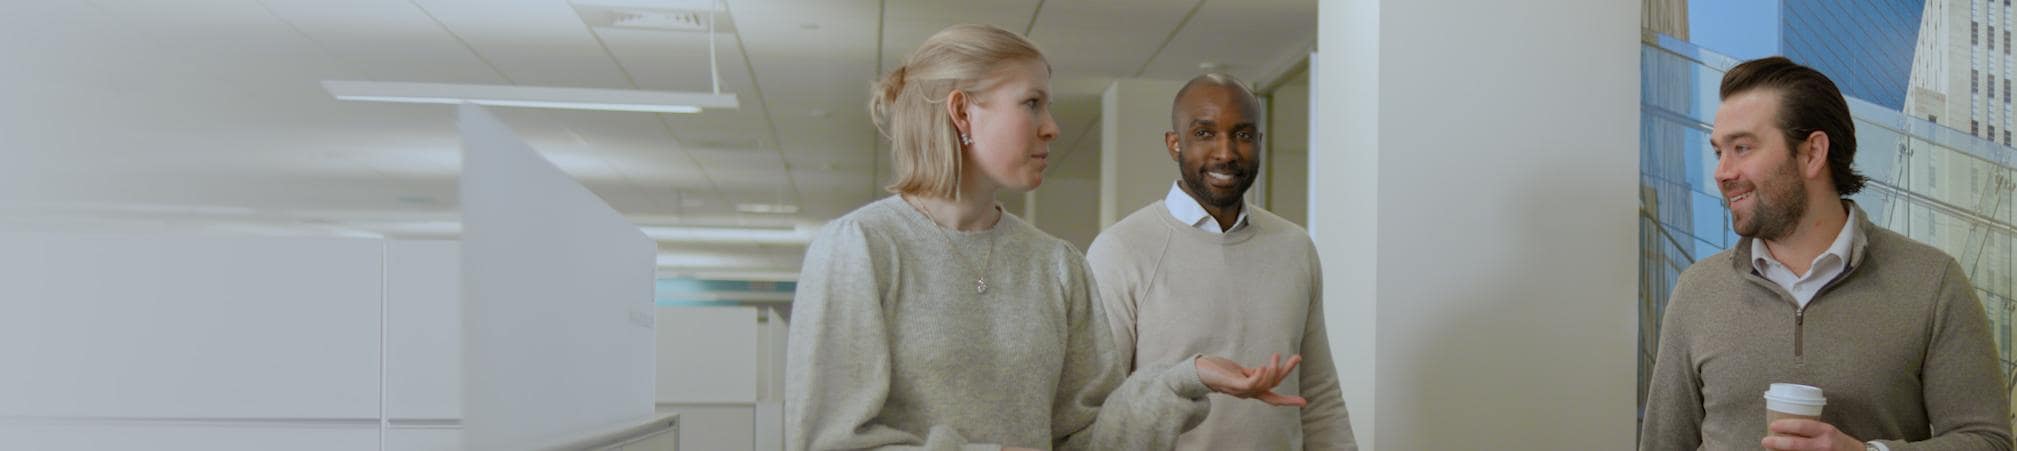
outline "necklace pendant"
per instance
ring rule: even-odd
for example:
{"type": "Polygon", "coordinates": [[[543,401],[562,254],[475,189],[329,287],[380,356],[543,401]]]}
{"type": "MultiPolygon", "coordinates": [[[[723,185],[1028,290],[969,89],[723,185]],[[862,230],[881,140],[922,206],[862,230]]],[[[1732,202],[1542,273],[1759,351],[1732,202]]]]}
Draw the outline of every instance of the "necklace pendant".
{"type": "Polygon", "coordinates": [[[988,287],[985,281],[981,279],[976,279],[976,294],[984,294],[988,287]]]}

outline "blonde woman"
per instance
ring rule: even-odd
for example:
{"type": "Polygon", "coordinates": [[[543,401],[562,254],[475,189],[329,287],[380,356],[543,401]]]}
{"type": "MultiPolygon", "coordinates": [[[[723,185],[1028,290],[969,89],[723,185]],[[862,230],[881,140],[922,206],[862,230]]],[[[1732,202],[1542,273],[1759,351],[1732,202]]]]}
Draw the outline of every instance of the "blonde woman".
{"type": "Polygon", "coordinates": [[[991,26],[957,25],[935,34],[875,86],[871,108],[878,126],[892,142],[898,181],[889,189],[897,193],[838,218],[821,231],[808,252],[795,298],[788,348],[786,411],[787,447],[792,450],[863,449],[1170,449],[1177,435],[1201,421],[1209,408],[1204,396],[1213,391],[1280,405],[1301,405],[1301,398],[1277,395],[1270,390],[1298,364],[1299,356],[1250,369],[1220,357],[1196,357],[1168,367],[1143,368],[1131,377],[1121,365],[1082,253],[1003,210],[993,201],[998,190],[1025,191],[1039,186],[1058,128],[1048,109],[1050,68],[1034,44],[1013,33],[991,26]]]}

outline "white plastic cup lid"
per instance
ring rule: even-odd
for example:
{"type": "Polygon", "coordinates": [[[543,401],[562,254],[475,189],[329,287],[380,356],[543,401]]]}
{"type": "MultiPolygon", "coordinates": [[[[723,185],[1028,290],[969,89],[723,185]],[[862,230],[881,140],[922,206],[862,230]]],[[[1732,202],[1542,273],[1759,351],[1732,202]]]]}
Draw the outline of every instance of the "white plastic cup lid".
{"type": "Polygon", "coordinates": [[[1821,389],[1804,385],[1784,383],[1773,383],[1764,394],[1768,409],[1781,412],[1805,415],[1819,415],[1822,408],[1826,404],[1826,400],[1821,389]]]}

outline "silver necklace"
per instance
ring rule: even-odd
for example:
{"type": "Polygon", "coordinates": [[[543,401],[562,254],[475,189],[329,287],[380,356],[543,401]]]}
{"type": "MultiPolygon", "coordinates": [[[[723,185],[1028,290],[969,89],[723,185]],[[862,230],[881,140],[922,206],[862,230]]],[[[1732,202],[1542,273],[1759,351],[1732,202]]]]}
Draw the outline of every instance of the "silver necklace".
{"type": "Polygon", "coordinates": [[[941,224],[921,202],[912,203],[912,206],[925,215],[933,224],[947,244],[949,249],[954,253],[954,257],[961,269],[974,274],[976,294],[984,294],[989,287],[983,277],[991,265],[991,255],[995,245],[996,235],[990,232],[988,252],[984,255],[982,269],[978,272],[972,271],[971,267],[967,265],[966,259],[952,239],[950,232],[946,232],[941,224]]]}

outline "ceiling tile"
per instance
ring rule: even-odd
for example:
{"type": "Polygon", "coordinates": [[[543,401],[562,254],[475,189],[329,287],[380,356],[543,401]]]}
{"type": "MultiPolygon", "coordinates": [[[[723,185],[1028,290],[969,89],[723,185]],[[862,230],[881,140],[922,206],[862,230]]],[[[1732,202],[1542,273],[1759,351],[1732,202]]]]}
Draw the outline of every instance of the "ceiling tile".
{"type": "Polygon", "coordinates": [[[503,79],[477,56],[461,45],[453,35],[436,23],[421,9],[408,2],[334,2],[307,0],[274,0],[267,3],[273,14],[343,63],[353,66],[369,80],[454,83],[505,83],[503,79]]]}
{"type": "Polygon", "coordinates": [[[567,3],[548,0],[422,0],[417,2],[429,14],[517,85],[582,87],[614,89],[636,89],[598,42],[595,35],[567,3]]]}
{"type": "Polygon", "coordinates": [[[1186,79],[1200,73],[1199,64],[1209,62],[1224,65],[1221,70],[1255,83],[1267,82],[1253,78],[1278,75],[1271,73],[1306,56],[1317,37],[1315,0],[1258,0],[1254,1],[1207,1],[1150,65],[1145,78],[1186,79]]]}

